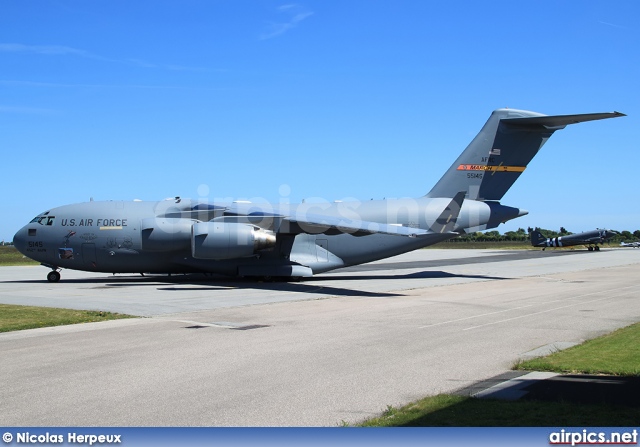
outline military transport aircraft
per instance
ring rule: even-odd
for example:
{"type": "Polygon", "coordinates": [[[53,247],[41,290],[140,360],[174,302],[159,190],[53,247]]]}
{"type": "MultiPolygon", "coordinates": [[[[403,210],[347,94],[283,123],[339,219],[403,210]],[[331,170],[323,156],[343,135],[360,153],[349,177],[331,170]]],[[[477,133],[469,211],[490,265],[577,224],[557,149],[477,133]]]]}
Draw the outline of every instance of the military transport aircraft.
{"type": "Polygon", "coordinates": [[[496,227],[501,223],[528,214],[525,210],[500,204],[501,199],[546,141],[556,131],[574,123],[624,116],[620,112],[549,116],[534,112],[511,109],[500,109],[493,112],[479,133],[432,189],[423,197],[366,201],[264,205],[244,202],[223,203],[177,198],[158,202],[126,201],[89,202],[57,207],[43,212],[16,233],[14,243],[18,251],[51,269],[46,278],[53,283],[60,280],[59,270],[64,268],[109,273],[183,273],[197,272],[249,277],[296,278],[393,256],[437,243],[471,231],[480,231],[496,227]]]}
{"type": "Polygon", "coordinates": [[[597,243],[601,244],[618,233],[613,230],[599,229],[587,232],[550,238],[545,238],[537,229],[531,232],[531,244],[535,247],[543,247],[542,251],[547,247],[564,247],[580,245],[586,245],[589,251],[599,251],[600,249],[597,243]]]}

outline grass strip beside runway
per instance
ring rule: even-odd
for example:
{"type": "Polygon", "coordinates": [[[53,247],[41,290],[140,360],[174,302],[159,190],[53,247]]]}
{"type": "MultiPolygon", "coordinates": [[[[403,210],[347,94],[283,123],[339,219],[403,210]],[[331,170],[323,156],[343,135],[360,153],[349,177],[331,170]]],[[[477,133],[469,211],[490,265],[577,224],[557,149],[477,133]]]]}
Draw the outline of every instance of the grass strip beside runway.
{"type": "Polygon", "coordinates": [[[598,374],[603,374],[623,376],[640,376],[640,324],[634,324],[568,349],[556,352],[547,356],[519,363],[514,369],[534,371],[548,371],[561,373],[598,374]]]}
{"type": "MultiPolygon", "coordinates": [[[[545,426],[636,426],[640,416],[640,406],[600,404],[580,404],[563,401],[549,402],[530,400],[504,401],[443,394],[426,398],[399,408],[388,406],[381,416],[362,422],[361,426],[389,427],[394,426],[545,426]]],[[[540,358],[516,364],[515,369],[564,373],[603,374],[621,376],[640,376],[640,324],[634,324],[577,346],[540,358]]]]}
{"type": "Polygon", "coordinates": [[[454,395],[443,394],[426,398],[399,408],[390,407],[379,417],[368,420],[358,425],[365,427],[538,427],[564,426],[568,427],[583,426],[636,426],[640,416],[640,409],[621,406],[535,401],[526,400],[508,401],[483,399],[454,395]]]}
{"type": "Polygon", "coordinates": [[[28,258],[18,251],[15,247],[11,246],[0,246],[0,266],[13,266],[34,265],[38,265],[39,263],[28,258]]]}
{"type": "Polygon", "coordinates": [[[0,304],[0,332],[5,332],[36,328],[103,321],[126,318],[135,318],[129,315],[100,311],[93,311],[27,306],[0,304]]]}

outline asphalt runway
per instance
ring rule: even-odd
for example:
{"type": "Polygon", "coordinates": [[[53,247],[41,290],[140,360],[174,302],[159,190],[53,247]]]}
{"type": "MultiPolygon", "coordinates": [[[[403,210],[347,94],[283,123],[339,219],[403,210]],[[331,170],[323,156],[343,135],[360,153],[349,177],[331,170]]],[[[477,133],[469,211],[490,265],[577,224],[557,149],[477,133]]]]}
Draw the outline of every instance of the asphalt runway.
{"type": "Polygon", "coordinates": [[[37,267],[0,267],[0,302],[116,311],[138,315],[142,318],[0,334],[0,426],[336,426],[379,414],[389,405],[400,405],[424,396],[467,388],[508,371],[517,360],[556,346],[568,346],[640,320],[639,250],[607,248],[599,252],[576,251],[503,251],[430,249],[318,276],[302,283],[267,283],[223,280],[192,275],[165,277],[116,276],[63,271],[61,283],[51,284],[44,279],[48,269],[37,267]]]}

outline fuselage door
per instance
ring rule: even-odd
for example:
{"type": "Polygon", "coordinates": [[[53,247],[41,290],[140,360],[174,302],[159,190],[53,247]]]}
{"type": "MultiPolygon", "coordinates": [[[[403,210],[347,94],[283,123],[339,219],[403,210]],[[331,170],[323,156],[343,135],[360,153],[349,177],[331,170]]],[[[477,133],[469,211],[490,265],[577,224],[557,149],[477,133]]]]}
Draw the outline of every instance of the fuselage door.
{"type": "Polygon", "coordinates": [[[96,267],[96,248],[94,243],[82,243],[82,253],[83,261],[85,264],[94,268],[96,267]]]}

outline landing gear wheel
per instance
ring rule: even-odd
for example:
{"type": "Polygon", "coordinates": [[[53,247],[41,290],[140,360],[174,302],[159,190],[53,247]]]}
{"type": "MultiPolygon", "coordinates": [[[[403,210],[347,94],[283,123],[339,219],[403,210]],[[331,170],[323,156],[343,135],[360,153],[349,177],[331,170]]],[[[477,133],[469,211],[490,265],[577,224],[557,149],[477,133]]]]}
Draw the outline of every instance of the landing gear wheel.
{"type": "Polygon", "coordinates": [[[595,246],[594,249],[596,251],[600,251],[600,247],[599,246],[595,246]]]}
{"type": "Polygon", "coordinates": [[[588,249],[588,251],[593,251],[593,247],[589,246],[588,249]]]}
{"type": "Polygon", "coordinates": [[[59,272],[54,270],[54,271],[49,272],[47,275],[47,280],[50,282],[57,282],[59,281],[61,276],[59,272]]]}

